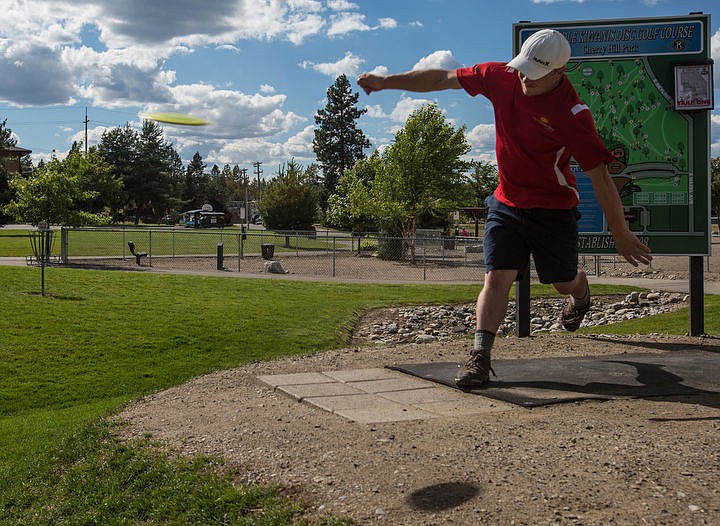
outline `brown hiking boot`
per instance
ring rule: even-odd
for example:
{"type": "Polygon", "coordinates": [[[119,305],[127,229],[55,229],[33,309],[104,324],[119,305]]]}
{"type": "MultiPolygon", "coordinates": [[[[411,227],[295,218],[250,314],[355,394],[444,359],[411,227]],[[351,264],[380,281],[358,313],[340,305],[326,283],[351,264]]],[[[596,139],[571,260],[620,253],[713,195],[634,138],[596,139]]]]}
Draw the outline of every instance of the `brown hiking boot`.
{"type": "Polygon", "coordinates": [[[575,307],[570,296],[562,313],[561,319],[563,327],[568,331],[576,331],[580,326],[586,314],[590,310],[591,304],[588,297],[588,303],[583,307],[575,307]]]}
{"type": "Polygon", "coordinates": [[[470,358],[463,368],[459,370],[455,378],[455,382],[458,387],[464,388],[481,387],[489,382],[489,373],[491,372],[495,377],[495,373],[492,369],[491,365],[490,352],[486,351],[472,350],[470,358]]]}

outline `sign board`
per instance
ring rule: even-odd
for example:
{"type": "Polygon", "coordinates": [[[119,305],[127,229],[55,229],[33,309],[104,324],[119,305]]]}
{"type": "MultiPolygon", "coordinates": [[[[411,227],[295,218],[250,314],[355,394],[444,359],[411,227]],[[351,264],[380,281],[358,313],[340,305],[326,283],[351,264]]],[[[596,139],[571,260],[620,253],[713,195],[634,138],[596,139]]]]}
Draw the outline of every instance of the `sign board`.
{"type": "MultiPolygon", "coordinates": [[[[565,72],[581,98],[591,110],[600,137],[617,158],[608,168],[621,199],[629,227],[657,255],[709,255],[711,247],[710,212],[710,168],[709,141],[710,111],[713,106],[712,70],[710,56],[710,17],[702,13],[678,17],[569,22],[519,23],[513,25],[514,51],[518,52],[525,39],[540,29],[551,28],[562,32],[571,45],[571,57],[565,72]]],[[[602,210],[594,195],[590,181],[578,165],[573,165],[580,195],[580,252],[586,254],[615,254],[616,250],[602,210]]]]}

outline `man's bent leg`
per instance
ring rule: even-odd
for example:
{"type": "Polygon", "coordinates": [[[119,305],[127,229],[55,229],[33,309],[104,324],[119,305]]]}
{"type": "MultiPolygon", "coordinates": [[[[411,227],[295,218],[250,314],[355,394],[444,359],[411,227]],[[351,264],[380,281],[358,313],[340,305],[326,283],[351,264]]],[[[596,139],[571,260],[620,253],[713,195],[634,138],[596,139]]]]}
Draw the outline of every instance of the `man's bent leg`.
{"type": "Polygon", "coordinates": [[[491,353],[495,335],[506,314],[510,289],[517,276],[517,270],[494,270],[486,273],[484,285],[478,296],[476,307],[476,327],[474,347],[469,360],[456,376],[455,380],[458,387],[478,387],[488,382],[491,369],[491,353]]]}
{"type": "Polygon", "coordinates": [[[585,272],[580,270],[573,281],[557,283],[553,286],[562,294],[568,294],[569,296],[567,303],[562,313],[561,319],[564,328],[569,331],[576,331],[579,327],[585,315],[589,310],[591,305],[588,281],[585,272]]]}

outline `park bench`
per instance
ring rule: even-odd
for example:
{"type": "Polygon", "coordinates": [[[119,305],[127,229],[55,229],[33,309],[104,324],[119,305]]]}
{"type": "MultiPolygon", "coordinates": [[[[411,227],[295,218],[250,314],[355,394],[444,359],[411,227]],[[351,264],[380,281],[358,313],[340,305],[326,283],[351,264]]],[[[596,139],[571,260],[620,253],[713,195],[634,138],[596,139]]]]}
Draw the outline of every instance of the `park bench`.
{"type": "Polygon", "coordinates": [[[128,241],[128,245],[129,249],[133,256],[135,256],[137,265],[141,267],[141,259],[148,256],[148,252],[144,252],[136,251],[135,245],[133,241],[128,241]]]}

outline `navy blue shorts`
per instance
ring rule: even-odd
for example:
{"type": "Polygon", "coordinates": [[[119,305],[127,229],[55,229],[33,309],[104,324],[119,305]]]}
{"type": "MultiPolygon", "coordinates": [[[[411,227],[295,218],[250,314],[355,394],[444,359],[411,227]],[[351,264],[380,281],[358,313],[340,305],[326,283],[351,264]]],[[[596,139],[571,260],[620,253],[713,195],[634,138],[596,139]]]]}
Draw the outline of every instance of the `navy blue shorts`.
{"type": "Polygon", "coordinates": [[[576,209],[566,210],[544,209],[521,209],[508,206],[498,201],[492,194],[485,202],[488,209],[484,233],[484,255],[486,271],[499,270],[518,270],[518,280],[528,265],[530,254],[532,254],[539,281],[543,283],[556,283],[572,281],[578,272],[578,232],[577,221],[580,215],[576,209]]]}

